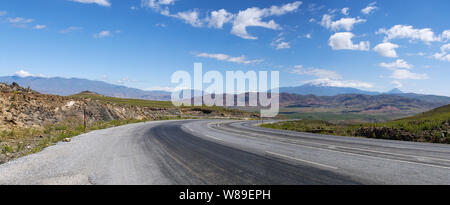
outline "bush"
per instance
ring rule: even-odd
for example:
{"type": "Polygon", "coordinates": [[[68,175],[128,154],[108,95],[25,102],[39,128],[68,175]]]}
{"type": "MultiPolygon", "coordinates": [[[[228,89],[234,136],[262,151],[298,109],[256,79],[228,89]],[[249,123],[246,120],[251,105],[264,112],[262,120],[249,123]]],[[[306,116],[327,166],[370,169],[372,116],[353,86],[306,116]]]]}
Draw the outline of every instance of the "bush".
{"type": "Polygon", "coordinates": [[[7,145],[3,147],[2,150],[2,154],[11,153],[15,150],[12,148],[12,146],[7,145]]]}

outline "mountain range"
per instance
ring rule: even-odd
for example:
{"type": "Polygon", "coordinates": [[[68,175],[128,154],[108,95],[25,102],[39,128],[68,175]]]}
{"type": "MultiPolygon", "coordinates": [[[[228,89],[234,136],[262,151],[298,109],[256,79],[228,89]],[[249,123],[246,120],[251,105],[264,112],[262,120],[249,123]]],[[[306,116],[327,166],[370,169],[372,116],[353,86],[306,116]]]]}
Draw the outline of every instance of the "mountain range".
{"type": "Polygon", "coordinates": [[[434,103],[442,104],[443,105],[450,104],[450,97],[445,96],[431,95],[411,93],[404,93],[399,88],[395,88],[387,92],[379,92],[367,91],[354,88],[346,87],[336,87],[326,86],[309,83],[310,84],[305,84],[300,86],[292,87],[283,87],[279,88],[279,93],[285,93],[303,95],[328,96],[334,96],[346,94],[374,95],[394,95],[412,99],[418,99],[429,102],[434,103]]]}
{"type": "MultiPolygon", "coordinates": [[[[18,83],[21,87],[28,87],[41,93],[48,94],[53,94],[65,96],[76,94],[85,91],[89,91],[112,97],[154,100],[169,101],[171,97],[171,93],[166,91],[147,91],[124,86],[111,84],[103,81],[99,81],[76,78],[68,78],[54,77],[50,78],[42,77],[30,77],[6,76],[4,77],[0,77],[0,82],[8,83],[10,84],[14,82],[18,83]]],[[[295,87],[281,87],[279,90],[280,93],[285,93],[301,95],[328,96],[333,96],[349,94],[370,95],[368,96],[379,95],[394,95],[412,99],[417,99],[432,103],[436,103],[441,105],[450,104],[450,97],[433,95],[427,95],[411,93],[405,93],[397,88],[384,93],[378,92],[366,91],[354,88],[344,87],[335,87],[312,84],[307,84],[295,87]]]]}
{"type": "Polygon", "coordinates": [[[146,91],[134,88],[131,88],[123,86],[110,84],[102,81],[98,81],[76,78],[67,78],[55,77],[51,78],[35,77],[5,76],[7,77],[0,77],[0,82],[2,82],[10,84],[14,82],[23,87],[29,87],[34,90],[46,94],[51,94],[65,96],[76,94],[85,91],[89,91],[112,97],[129,98],[152,100],[162,100],[166,101],[170,100],[170,93],[163,91],[146,91]]]}

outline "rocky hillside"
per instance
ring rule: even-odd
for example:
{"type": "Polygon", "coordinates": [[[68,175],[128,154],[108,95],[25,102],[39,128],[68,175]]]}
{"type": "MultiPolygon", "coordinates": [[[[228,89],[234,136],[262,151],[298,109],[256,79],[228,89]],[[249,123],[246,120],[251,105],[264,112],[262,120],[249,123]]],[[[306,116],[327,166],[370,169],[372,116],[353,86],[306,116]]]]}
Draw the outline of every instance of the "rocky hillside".
{"type": "MultiPolygon", "coordinates": [[[[206,108],[186,108],[180,109],[173,107],[155,107],[134,105],[97,100],[91,98],[73,97],[67,97],[41,94],[31,90],[23,88],[14,83],[12,85],[0,84],[0,115],[1,119],[0,124],[0,129],[16,127],[41,127],[71,119],[83,119],[83,113],[86,112],[88,122],[105,121],[129,119],[141,119],[154,120],[169,116],[197,116],[220,117],[233,117],[236,113],[225,110],[209,110],[206,108]]],[[[237,114],[244,117],[248,117],[252,114],[246,114],[242,111],[237,114]]]]}
{"type": "Polygon", "coordinates": [[[128,99],[107,97],[91,92],[84,92],[74,96],[62,96],[41,94],[30,89],[21,87],[15,83],[9,85],[0,83],[0,164],[15,158],[31,153],[37,152],[46,147],[63,140],[70,140],[70,137],[76,136],[89,131],[136,122],[151,120],[197,118],[250,118],[259,116],[252,113],[218,107],[175,107],[169,102],[128,99]],[[87,129],[83,125],[84,112],[87,119],[87,129]]]}

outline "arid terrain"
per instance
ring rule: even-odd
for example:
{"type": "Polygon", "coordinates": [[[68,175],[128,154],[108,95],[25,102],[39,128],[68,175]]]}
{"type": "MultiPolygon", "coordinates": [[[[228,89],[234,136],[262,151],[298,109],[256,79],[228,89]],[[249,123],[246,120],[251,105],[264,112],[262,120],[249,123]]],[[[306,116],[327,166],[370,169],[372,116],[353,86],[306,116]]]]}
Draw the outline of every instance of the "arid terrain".
{"type": "Polygon", "coordinates": [[[39,151],[43,148],[59,141],[78,135],[87,131],[136,122],[153,120],[199,118],[246,118],[257,117],[256,114],[216,107],[174,107],[170,102],[162,101],[154,101],[114,98],[107,97],[87,91],[73,96],[62,96],[41,94],[30,89],[20,87],[17,83],[10,84],[0,84],[0,163],[7,161],[25,154],[39,151]],[[84,129],[84,116],[86,116],[87,127],[84,129]]]}

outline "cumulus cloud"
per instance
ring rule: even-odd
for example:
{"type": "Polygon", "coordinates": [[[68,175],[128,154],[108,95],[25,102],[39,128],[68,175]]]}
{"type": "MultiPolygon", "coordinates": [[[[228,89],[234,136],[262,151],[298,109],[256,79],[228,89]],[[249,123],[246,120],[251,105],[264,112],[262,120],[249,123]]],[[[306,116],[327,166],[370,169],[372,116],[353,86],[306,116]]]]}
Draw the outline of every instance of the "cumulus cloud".
{"type": "Polygon", "coordinates": [[[360,50],[365,51],[369,50],[370,44],[370,42],[366,41],[362,41],[358,44],[354,44],[352,41],[353,36],[354,38],[354,34],[350,32],[339,32],[341,33],[336,33],[329,38],[329,46],[334,50],[360,50]]]}
{"type": "Polygon", "coordinates": [[[371,3],[366,7],[361,10],[362,13],[367,15],[371,13],[377,9],[379,8],[375,6],[376,4],[376,2],[373,2],[371,3]]]}
{"type": "Polygon", "coordinates": [[[380,63],[380,66],[388,69],[393,71],[391,76],[389,77],[391,78],[401,80],[409,79],[412,80],[418,80],[429,79],[429,75],[420,73],[415,73],[410,71],[414,66],[410,64],[408,64],[405,60],[401,59],[399,59],[394,62],[390,63],[380,63]]]}
{"type": "Polygon", "coordinates": [[[402,69],[398,69],[400,70],[395,70],[391,76],[389,77],[396,79],[405,79],[418,80],[429,79],[429,76],[426,74],[414,73],[408,70],[402,69]]]}
{"type": "Polygon", "coordinates": [[[217,28],[221,29],[222,28],[224,24],[229,22],[233,19],[234,15],[228,12],[224,9],[222,9],[217,11],[212,11],[210,17],[207,19],[209,28],[210,27],[217,28]]]}
{"type": "Polygon", "coordinates": [[[185,21],[185,23],[189,24],[195,27],[201,27],[203,24],[199,17],[199,12],[195,10],[191,11],[178,12],[177,14],[171,16],[181,19],[185,21]]]}
{"type": "Polygon", "coordinates": [[[200,18],[200,14],[197,10],[180,12],[173,14],[169,11],[168,5],[174,4],[174,0],[142,0],[142,7],[151,8],[159,12],[163,15],[184,20],[187,23],[195,27],[202,27],[206,25],[211,28],[216,28],[221,29],[224,25],[228,23],[232,24],[232,28],[231,32],[232,34],[245,39],[258,39],[247,32],[247,27],[259,27],[276,30],[281,29],[281,26],[279,25],[273,20],[264,21],[263,19],[273,16],[280,16],[297,10],[302,3],[300,0],[292,3],[288,3],[280,6],[270,6],[272,7],[262,9],[257,7],[248,8],[240,11],[236,14],[229,13],[224,9],[213,11],[204,18],[200,18]]]}
{"type": "Polygon", "coordinates": [[[112,36],[111,32],[107,30],[102,30],[104,31],[100,31],[100,32],[93,35],[95,39],[96,38],[103,38],[112,36]]]}
{"type": "Polygon", "coordinates": [[[239,12],[236,16],[233,22],[233,25],[231,33],[242,38],[247,39],[251,39],[253,40],[258,38],[251,35],[247,32],[247,27],[261,27],[276,30],[281,28],[274,20],[266,21],[261,20],[267,17],[274,16],[278,16],[283,15],[290,12],[296,11],[303,2],[297,1],[295,2],[286,4],[282,6],[273,6],[269,8],[262,9],[255,7],[244,10],[239,12]]]}
{"type": "Polygon", "coordinates": [[[395,80],[390,82],[395,85],[396,88],[402,88],[403,86],[403,84],[399,81],[395,80]]]}
{"type": "Polygon", "coordinates": [[[328,29],[335,31],[341,30],[350,31],[352,30],[355,24],[367,22],[366,21],[365,19],[347,18],[342,18],[336,21],[333,21],[333,17],[332,16],[328,14],[324,14],[320,23],[322,26],[328,29]]]}
{"type": "Polygon", "coordinates": [[[443,32],[441,36],[441,38],[443,41],[447,41],[450,40],[450,30],[447,30],[443,31],[443,32]]]}
{"type": "Polygon", "coordinates": [[[373,84],[365,82],[360,81],[348,80],[341,80],[329,79],[325,78],[323,79],[317,79],[309,81],[306,81],[306,83],[310,83],[310,84],[323,86],[334,87],[343,87],[362,88],[372,88],[374,87],[373,84]]]}
{"type": "Polygon", "coordinates": [[[342,14],[345,15],[349,15],[349,8],[345,7],[347,8],[342,8],[341,11],[342,14]]]}
{"type": "Polygon", "coordinates": [[[395,49],[399,47],[398,45],[392,43],[386,42],[384,43],[378,44],[374,49],[378,54],[385,57],[389,57],[394,58],[398,57],[395,49]]]}
{"type": "Polygon", "coordinates": [[[72,0],[72,1],[81,3],[90,4],[97,4],[101,6],[109,7],[111,6],[111,2],[110,4],[109,0],[72,0]]]}
{"type": "Polygon", "coordinates": [[[271,46],[276,48],[278,50],[291,48],[290,43],[286,42],[284,38],[285,37],[280,37],[278,38],[271,43],[271,46]]]}
{"type": "Polygon", "coordinates": [[[399,59],[394,62],[390,63],[380,63],[380,66],[385,68],[392,69],[401,68],[405,69],[409,69],[413,68],[413,65],[408,64],[406,61],[402,59],[399,59]]]}
{"type": "Polygon", "coordinates": [[[263,61],[262,59],[252,60],[248,60],[245,56],[235,57],[230,56],[226,54],[222,54],[218,53],[214,54],[208,53],[200,53],[196,55],[197,57],[208,58],[217,59],[215,60],[231,62],[241,64],[248,64],[259,63],[263,61]]]}
{"type": "Polygon", "coordinates": [[[386,41],[393,39],[405,39],[420,40],[427,43],[435,41],[440,41],[440,38],[434,34],[434,32],[429,28],[417,29],[410,25],[396,25],[388,29],[384,29],[386,28],[379,29],[377,33],[380,34],[384,34],[386,35],[385,40],[386,41]]]}
{"type": "Polygon", "coordinates": [[[441,47],[441,51],[440,53],[436,53],[432,56],[435,58],[439,60],[445,61],[449,61],[450,63],[450,44],[446,44],[442,46],[441,47]]]}
{"type": "Polygon", "coordinates": [[[306,81],[306,83],[308,83],[316,85],[336,87],[343,87],[364,88],[372,88],[373,86],[372,84],[364,82],[351,80],[343,80],[341,75],[340,75],[334,71],[330,70],[315,68],[310,68],[304,69],[302,65],[297,65],[292,69],[290,73],[294,74],[303,75],[307,75],[317,77],[317,79],[306,81]]]}
{"type": "Polygon", "coordinates": [[[155,9],[160,9],[162,5],[163,6],[173,5],[175,1],[176,0],[142,0],[141,2],[141,6],[143,7],[147,7],[155,9]]]}
{"type": "Polygon", "coordinates": [[[45,77],[44,75],[40,74],[33,74],[27,71],[21,70],[20,70],[16,72],[15,71],[14,76],[25,78],[26,77],[45,77]]]}
{"type": "Polygon", "coordinates": [[[0,16],[4,16],[8,13],[6,11],[0,11],[0,16]]]}

